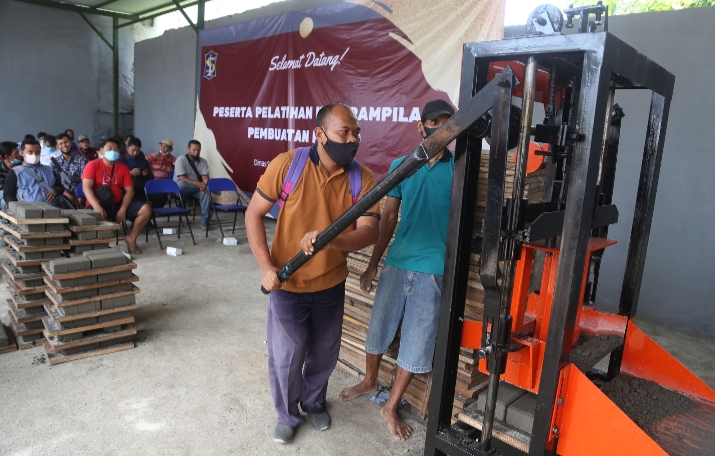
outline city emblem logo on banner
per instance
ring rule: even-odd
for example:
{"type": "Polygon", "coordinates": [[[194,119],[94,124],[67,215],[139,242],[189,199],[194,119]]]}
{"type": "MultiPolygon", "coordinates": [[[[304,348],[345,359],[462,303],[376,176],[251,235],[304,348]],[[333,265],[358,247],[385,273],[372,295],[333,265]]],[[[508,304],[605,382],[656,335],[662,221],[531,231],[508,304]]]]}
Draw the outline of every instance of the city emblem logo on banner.
{"type": "Polygon", "coordinates": [[[203,76],[207,79],[213,79],[216,75],[216,66],[218,54],[211,49],[205,56],[203,76]]]}

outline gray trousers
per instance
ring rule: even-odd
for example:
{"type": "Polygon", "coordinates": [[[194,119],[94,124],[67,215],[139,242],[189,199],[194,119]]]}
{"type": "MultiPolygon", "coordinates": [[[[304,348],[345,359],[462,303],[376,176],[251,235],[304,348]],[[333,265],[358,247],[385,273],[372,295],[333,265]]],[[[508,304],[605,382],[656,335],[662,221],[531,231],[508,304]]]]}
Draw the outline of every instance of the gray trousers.
{"type": "Polygon", "coordinates": [[[328,381],[337,363],[339,353],[344,308],[345,286],[344,282],[336,286],[322,291],[310,293],[294,293],[280,290],[270,293],[267,323],[267,334],[269,378],[274,404],[278,416],[277,423],[296,426],[303,422],[298,407],[299,402],[304,413],[322,413],[325,409],[328,381]]]}

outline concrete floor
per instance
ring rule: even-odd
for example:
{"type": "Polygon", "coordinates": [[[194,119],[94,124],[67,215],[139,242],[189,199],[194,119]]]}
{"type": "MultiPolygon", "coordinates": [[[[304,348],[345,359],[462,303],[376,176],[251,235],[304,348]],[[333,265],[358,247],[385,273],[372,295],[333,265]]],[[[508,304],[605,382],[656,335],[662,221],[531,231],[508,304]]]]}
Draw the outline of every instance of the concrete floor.
{"type": "MultiPolygon", "coordinates": [[[[340,389],[354,383],[355,379],[336,368],[329,389],[329,408],[334,424],[328,432],[316,432],[306,423],[299,428],[294,444],[281,446],[269,439],[275,422],[267,375],[267,355],[265,343],[265,316],[267,300],[259,291],[259,275],[242,227],[237,232],[238,246],[224,246],[216,242],[218,231],[211,231],[209,238],[197,234],[197,247],[188,239],[165,238],[165,244],[182,248],[185,255],[173,258],[160,251],[154,236],[148,244],[138,244],[145,252],[137,257],[140,293],[136,315],[138,334],[137,347],[130,350],[49,367],[41,347],[0,356],[0,454],[5,455],[215,455],[237,454],[358,455],[421,455],[425,434],[424,423],[409,419],[416,432],[405,442],[396,442],[389,434],[377,406],[364,397],[343,405],[335,399],[340,389]]],[[[673,330],[647,322],[641,322],[641,327],[715,388],[715,372],[710,363],[715,357],[715,342],[687,331],[673,330]]],[[[5,309],[0,305],[0,315],[7,321],[5,309]]]]}

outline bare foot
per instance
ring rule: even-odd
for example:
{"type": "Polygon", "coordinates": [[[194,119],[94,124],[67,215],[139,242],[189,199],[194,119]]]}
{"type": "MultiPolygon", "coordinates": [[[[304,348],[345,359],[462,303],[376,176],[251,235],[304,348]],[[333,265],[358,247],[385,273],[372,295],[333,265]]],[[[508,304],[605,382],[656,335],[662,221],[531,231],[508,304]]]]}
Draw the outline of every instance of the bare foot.
{"type": "Polygon", "coordinates": [[[340,392],[338,397],[341,402],[346,402],[351,400],[361,395],[373,392],[377,390],[377,384],[367,385],[362,382],[352,387],[345,388],[340,392]]]}
{"type": "Polygon", "coordinates": [[[384,406],[381,411],[381,416],[387,421],[389,429],[394,438],[401,441],[406,440],[410,436],[412,431],[411,427],[399,418],[396,410],[389,410],[384,406]]]}

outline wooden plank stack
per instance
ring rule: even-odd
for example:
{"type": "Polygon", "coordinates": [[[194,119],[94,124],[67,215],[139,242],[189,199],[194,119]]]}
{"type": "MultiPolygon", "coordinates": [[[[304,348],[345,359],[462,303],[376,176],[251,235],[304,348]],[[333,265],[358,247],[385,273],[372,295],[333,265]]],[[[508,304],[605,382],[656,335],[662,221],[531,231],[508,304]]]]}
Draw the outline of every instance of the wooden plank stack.
{"type": "Polygon", "coordinates": [[[71,234],[67,229],[68,219],[62,217],[59,209],[45,203],[11,202],[7,211],[0,212],[3,220],[0,226],[6,233],[4,239],[8,246],[4,251],[7,258],[2,260],[2,266],[6,274],[7,289],[11,297],[7,301],[11,327],[19,348],[24,349],[41,345],[43,328],[41,320],[46,314],[43,306],[47,301],[44,291],[46,287],[43,280],[44,275],[40,265],[61,256],[62,250],[69,247],[64,240],[71,234]]]}
{"type": "MultiPolygon", "coordinates": [[[[366,294],[359,288],[359,278],[367,267],[372,251],[372,246],[362,250],[350,253],[348,257],[349,276],[346,282],[346,292],[345,313],[339,366],[359,378],[364,377],[365,359],[364,347],[375,293],[366,294]]],[[[488,377],[478,371],[478,358],[474,349],[461,349],[459,360],[453,411],[453,416],[475,401],[480,392],[486,388],[488,377]]],[[[479,254],[472,254],[470,262],[470,270],[465,308],[465,318],[479,321],[483,320],[483,308],[484,290],[479,277],[479,254]]],[[[422,417],[426,417],[431,385],[431,375],[415,375],[403,396],[422,417]]],[[[481,233],[485,207],[489,154],[484,152],[481,158],[480,177],[474,225],[475,234],[481,233]]],[[[399,348],[399,330],[395,340],[384,357],[379,371],[378,380],[380,384],[389,388],[393,384],[396,371],[396,359],[399,348]]],[[[526,176],[525,197],[531,202],[541,201],[544,190],[543,182],[544,172],[542,169],[526,176]]],[[[510,197],[513,184],[515,166],[512,153],[507,159],[507,172],[505,186],[505,198],[510,197]]],[[[379,264],[376,280],[378,280],[385,263],[381,260],[379,264]]],[[[384,208],[385,199],[381,203],[381,209],[384,208]]]]}
{"type": "Polygon", "coordinates": [[[109,248],[109,244],[115,241],[119,227],[119,224],[101,220],[100,213],[90,209],[82,209],[78,210],[63,210],[62,214],[70,219],[69,229],[72,235],[68,241],[69,246],[65,253],[66,257],[74,257],[81,256],[85,252],[95,250],[101,250],[109,248]]]}
{"type": "Polygon", "coordinates": [[[137,308],[135,297],[139,290],[134,284],[139,278],[131,271],[137,267],[120,251],[112,249],[86,251],[79,257],[54,260],[43,266],[47,288],[45,292],[49,301],[44,305],[48,315],[42,318],[45,350],[51,365],[129,349],[134,348],[133,339],[137,331],[131,326],[134,321],[132,312],[137,308]]]}

